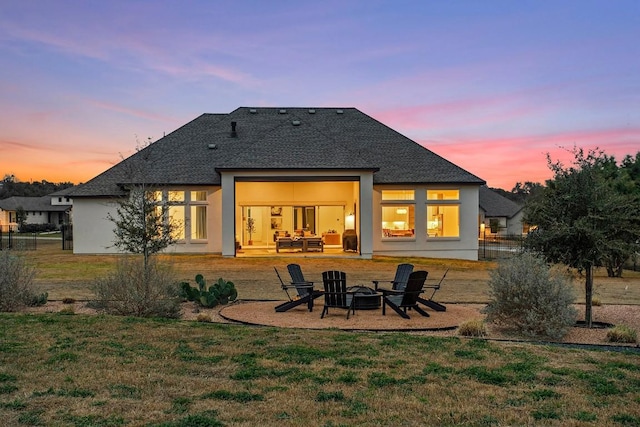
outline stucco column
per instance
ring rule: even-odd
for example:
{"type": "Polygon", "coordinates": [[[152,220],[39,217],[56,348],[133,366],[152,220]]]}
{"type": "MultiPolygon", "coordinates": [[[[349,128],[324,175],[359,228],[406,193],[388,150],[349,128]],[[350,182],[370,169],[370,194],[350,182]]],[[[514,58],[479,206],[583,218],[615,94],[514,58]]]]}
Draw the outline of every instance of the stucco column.
{"type": "Polygon", "coordinates": [[[360,235],[360,253],[362,258],[372,258],[373,250],[373,173],[363,173],[360,177],[360,206],[359,213],[360,235]]]}
{"type": "Polygon", "coordinates": [[[231,174],[222,172],[221,177],[222,201],[221,217],[222,247],[222,256],[231,257],[235,257],[235,177],[231,174]]]}

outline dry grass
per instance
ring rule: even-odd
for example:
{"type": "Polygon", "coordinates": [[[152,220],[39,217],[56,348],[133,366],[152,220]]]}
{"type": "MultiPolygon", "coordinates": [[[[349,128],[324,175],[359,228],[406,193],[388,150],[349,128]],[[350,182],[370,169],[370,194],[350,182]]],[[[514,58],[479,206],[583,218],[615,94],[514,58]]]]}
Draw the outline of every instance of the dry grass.
{"type": "MultiPolygon", "coordinates": [[[[372,333],[256,327],[191,321],[143,319],[79,314],[72,309],[57,313],[23,314],[0,314],[0,416],[4,425],[155,426],[224,425],[228,426],[489,425],[640,425],[640,374],[636,353],[628,353],[398,333],[372,333]]],[[[494,263],[420,259],[378,258],[371,260],[316,258],[248,258],[228,259],[210,255],[170,255],[165,257],[186,281],[200,272],[213,281],[220,276],[235,283],[241,299],[283,299],[283,295],[272,267],[276,266],[286,275],[286,263],[299,262],[310,279],[317,280],[324,269],[342,269],[352,283],[391,278],[398,263],[408,261],[429,272],[431,281],[439,279],[447,268],[451,269],[437,300],[460,302],[485,302],[489,272],[494,263]]],[[[92,297],[89,284],[116,264],[117,256],[77,256],[42,244],[37,251],[25,254],[38,271],[37,282],[54,299],[92,297]]],[[[606,303],[640,303],[640,274],[630,272],[624,280],[596,277],[600,297],[606,303]]]]}
{"type": "MultiPolygon", "coordinates": [[[[437,299],[446,302],[469,303],[487,303],[489,272],[497,266],[495,262],[416,258],[375,257],[371,260],[348,258],[322,258],[277,256],[249,258],[226,258],[216,255],[189,255],[175,254],[162,256],[163,260],[172,264],[180,279],[194,283],[195,274],[202,273],[210,282],[220,277],[235,283],[240,299],[251,300],[280,300],[285,298],[273,268],[277,267],[283,277],[287,277],[286,266],[290,262],[300,263],[308,280],[320,281],[322,272],[326,270],[341,270],[347,272],[348,283],[370,285],[372,279],[392,280],[397,263],[412,262],[417,270],[423,269],[429,271],[428,282],[438,282],[446,270],[450,269],[441,290],[437,293],[437,299]]],[[[25,252],[28,260],[36,267],[37,273],[35,282],[42,291],[47,291],[51,300],[74,298],[79,300],[93,298],[91,283],[96,277],[103,276],[114,267],[119,255],[74,255],[69,251],[62,251],[58,241],[40,241],[37,251],[25,252]]],[[[601,304],[640,304],[640,272],[625,271],[624,278],[608,278],[604,269],[596,270],[595,283],[601,304]]],[[[574,282],[579,302],[583,300],[583,278],[577,276],[574,282]]]]}
{"type": "Polygon", "coordinates": [[[530,425],[541,423],[556,425],[615,425],[615,419],[637,426],[640,383],[637,355],[463,339],[426,337],[397,333],[351,333],[332,330],[314,331],[116,317],[51,314],[2,314],[0,350],[0,414],[4,425],[152,426],[211,425],[243,426],[434,425],[530,425]],[[208,424],[195,424],[195,419],[208,420],[208,424]]]}

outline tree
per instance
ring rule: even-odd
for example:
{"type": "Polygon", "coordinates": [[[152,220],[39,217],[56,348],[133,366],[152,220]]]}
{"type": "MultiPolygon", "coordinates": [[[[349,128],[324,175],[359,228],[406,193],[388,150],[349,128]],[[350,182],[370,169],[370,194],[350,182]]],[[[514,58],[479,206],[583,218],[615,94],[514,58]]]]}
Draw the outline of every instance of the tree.
{"type": "Polygon", "coordinates": [[[528,201],[525,207],[525,221],[537,225],[537,229],[529,235],[525,241],[525,247],[542,252],[549,261],[562,263],[585,273],[585,323],[591,328],[592,319],[593,268],[604,266],[612,254],[631,253],[637,246],[637,242],[640,237],[640,218],[637,214],[640,209],[640,201],[636,194],[620,191],[621,182],[620,174],[614,173],[615,159],[605,156],[602,151],[590,150],[585,154],[583,150],[574,147],[572,151],[574,158],[572,166],[565,168],[561,162],[553,162],[547,154],[548,164],[554,175],[553,179],[547,181],[546,187],[539,194],[528,201]]]}
{"type": "Polygon", "coordinates": [[[107,218],[115,224],[116,228],[114,229],[115,239],[114,245],[125,252],[134,253],[143,255],[145,271],[148,267],[150,256],[159,252],[176,242],[176,233],[181,225],[172,220],[169,215],[169,203],[162,201],[159,196],[160,192],[150,190],[146,185],[140,184],[130,186],[128,196],[119,200],[115,215],[108,214],[107,218]]]}
{"type": "Polygon", "coordinates": [[[19,231],[23,231],[23,229],[26,223],[27,217],[27,213],[23,207],[21,206],[17,206],[16,211],[16,222],[18,225],[18,229],[19,231]]]}

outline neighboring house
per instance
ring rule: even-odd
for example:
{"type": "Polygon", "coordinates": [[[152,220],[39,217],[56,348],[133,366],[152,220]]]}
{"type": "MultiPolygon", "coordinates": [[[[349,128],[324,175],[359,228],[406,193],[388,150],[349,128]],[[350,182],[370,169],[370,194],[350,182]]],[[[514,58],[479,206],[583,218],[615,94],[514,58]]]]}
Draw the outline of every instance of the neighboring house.
{"type": "Polygon", "coordinates": [[[113,253],[114,224],[106,218],[115,212],[117,198],[125,196],[127,184],[152,184],[160,203],[169,203],[171,218],[181,221],[180,241],[170,249],[176,252],[220,253],[224,256],[235,256],[240,245],[245,250],[258,248],[275,250],[275,242],[281,235],[325,236],[325,248],[346,243],[365,259],[375,255],[387,255],[477,259],[479,188],[485,182],[355,108],[252,108],[242,107],[228,114],[203,114],[72,191],[74,203],[74,253],[113,253]]]}
{"type": "Polygon", "coordinates": [[[0,200],[0,226],[4,231],[8,228],[17,229],[17,212],[21,207],[26,213],[26,224],[51,224],[57,227],[63,224],[70,222],[70,218],[72,206],[72,201],[68,195],[72,188],[69,188],[46,196],[38,197],[23,197],[15,196],[0,200]]]}
{"type": "Polygon", "coordinates": [[[523,222],[523,206],[516,203],[493,191],[485,185],[480,187],[479,199],[480,213],[480,237],[482,238],[491,236],[518,235],[526,234],[527,231],[526,226],[523,222]]]}

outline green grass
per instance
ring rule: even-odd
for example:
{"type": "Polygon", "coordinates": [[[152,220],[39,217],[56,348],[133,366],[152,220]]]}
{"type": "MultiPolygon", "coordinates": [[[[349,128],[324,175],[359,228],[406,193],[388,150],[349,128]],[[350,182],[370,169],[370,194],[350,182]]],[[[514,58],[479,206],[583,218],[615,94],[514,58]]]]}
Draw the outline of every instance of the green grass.
{"type": "Polygon", "coordinates": [[[438,425],[531,425],[542,424],[571,425],[638,425],[637,407],[640,382],[637,354],[583,350],[457,338],[427,337],[402,333],[351,333],[333,330],[319,331],[295,330],[118,317],[47,314],[0,314],[0,373],[0,415],[4,425],[138,426],[247,425],[319,425],[323,426],[400,425],[409,421],[426,426],[438,419],[438,425]]]}

